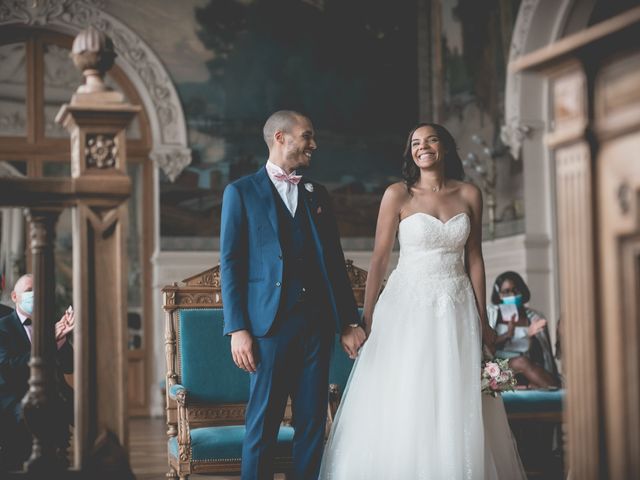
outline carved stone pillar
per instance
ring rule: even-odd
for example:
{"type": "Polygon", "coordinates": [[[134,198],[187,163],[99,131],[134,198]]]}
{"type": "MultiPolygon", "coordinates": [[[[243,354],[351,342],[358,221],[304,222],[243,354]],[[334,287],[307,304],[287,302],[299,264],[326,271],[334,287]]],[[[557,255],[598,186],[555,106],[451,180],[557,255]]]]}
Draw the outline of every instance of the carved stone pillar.
{"type": "Polygon", "coordinates": [[[62,408],[55,388],[55,355],[54,326],[57,320],[52,314],[55,305],[54,254],[55,226],[62,208],[56,207],[33,207],[26,210],[27,219],[30,223],[30,234],[33,271],[34,306],[31,349],[29,389],[23,400],[23,413],[26,425],[33,436],[32,454],[25,466],[27,470],[35,472],[58,472],[67,467],[64,455],[57,456],[58,447],[66,454],[66,441],[68,437],[68,425],[64,416],[60,414],[62,408]]]}
{"type": "Polygon", "coordinates": [[[126,146],[125,129],[140,108],[124,102],[122,95],[107,88],[102,81],[103,74],[112,64],[114,55],[109,39],[96,30],[90,28],[77,36],[72,49],[75,64],[83,69],[86,81],[73,97],[71,103],[63,106],[56,120],[65,126],[71,136],[71,171],[74,184],[88,194],[77,200],[72,211],[73,241],[73,282],[74,304],[77,320],[75,335],[77,339],[75,379],[76,430],[75,441],[76,467],[84,469],[90,461],[91,450],[101,433],[106,430],[113,433],[122,447],[127,448],[128,441],[126,328],[127,324],[127,260],[126,239],[127,209],[125,201],[131,187],[126,168],[126,146]],[[102,195],[92,198],[91,191],[108,191],[114,193],[112,197],[102,195]]]}

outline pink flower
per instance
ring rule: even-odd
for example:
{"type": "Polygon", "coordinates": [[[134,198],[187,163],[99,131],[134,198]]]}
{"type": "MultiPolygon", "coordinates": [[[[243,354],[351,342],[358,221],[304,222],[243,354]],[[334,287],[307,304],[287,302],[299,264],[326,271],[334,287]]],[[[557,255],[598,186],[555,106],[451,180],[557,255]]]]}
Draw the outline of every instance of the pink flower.
{"type": "Polygon", "coordinates": [[[487,362],[487,363],[484,370],[489,376],[493,378],[498,376],[501,372],[499,366],[495,363],[491,362],[487,362]]]}
{"type": "Polygon", "coordinates": [[[490,386],[492,390],[498,390],[498,384],[496,380],[495,379],[491,379],[489,383],[490,386]]]}

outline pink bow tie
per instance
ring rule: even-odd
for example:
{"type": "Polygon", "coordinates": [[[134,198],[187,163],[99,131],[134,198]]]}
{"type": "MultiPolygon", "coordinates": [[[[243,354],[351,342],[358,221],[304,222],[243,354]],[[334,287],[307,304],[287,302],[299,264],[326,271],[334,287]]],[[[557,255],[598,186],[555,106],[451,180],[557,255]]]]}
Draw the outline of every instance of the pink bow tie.
{"type": "Polygon", "coordinates": [[[282,173],[274,173],[273,176],[276,180],[287,182],[296,185],[299,183],[302,177],[301,175],[290,174],[282,173]]]}

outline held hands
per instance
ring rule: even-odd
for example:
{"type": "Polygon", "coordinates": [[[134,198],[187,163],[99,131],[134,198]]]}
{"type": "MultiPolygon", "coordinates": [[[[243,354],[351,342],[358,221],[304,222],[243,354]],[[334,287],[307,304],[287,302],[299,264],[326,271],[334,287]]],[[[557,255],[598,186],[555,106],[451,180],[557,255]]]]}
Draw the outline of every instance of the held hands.
{"type": "Polygon", "coordinates": [[[365,331],[361,326],[355,327],[348,326],[343,329],[341,337],[341,343],[344,350],[351,359],[355,359],[361,346],[363,345],[367,337],[365,331]]]}
{"type": "Polygon", "coordinates": [[[231,352],[234,363],[241,369],[250,373],[256,372],[256,364],[253,351],[253,339],[250,333],[246,330],[239,330],[231,333],[231,352]]]}
{"type": "Polygon", "coordinates": [[[545,319],[541,319],[531,324],[528,329],[528,335],[529,337],[533,337],[542,331],[543,331],[547,324],[547,320],[545,319]]]}

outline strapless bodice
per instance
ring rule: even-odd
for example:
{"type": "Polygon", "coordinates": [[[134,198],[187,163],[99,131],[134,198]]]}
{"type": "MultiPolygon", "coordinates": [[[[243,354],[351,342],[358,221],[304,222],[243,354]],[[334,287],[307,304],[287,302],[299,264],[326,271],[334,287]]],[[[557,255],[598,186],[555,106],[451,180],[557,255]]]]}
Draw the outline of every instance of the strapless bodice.
{"type": "Polygon", "coordinates": [[[408,216],[400,222],[399,229],[400,256],[397,269],[406,270],[419,270],[422,274],[432,277],[449,277],[464,274],[464,249],[470,230],[470,219],[466,212],[462,212],[444,222],[428,214],[420,212],[408,216]]]}

